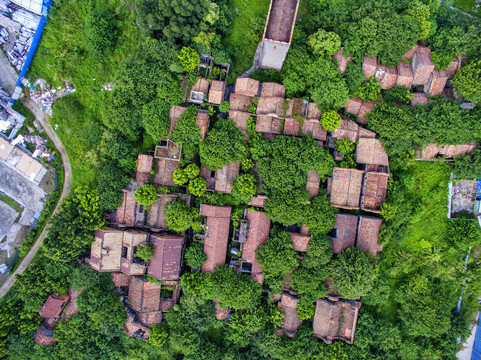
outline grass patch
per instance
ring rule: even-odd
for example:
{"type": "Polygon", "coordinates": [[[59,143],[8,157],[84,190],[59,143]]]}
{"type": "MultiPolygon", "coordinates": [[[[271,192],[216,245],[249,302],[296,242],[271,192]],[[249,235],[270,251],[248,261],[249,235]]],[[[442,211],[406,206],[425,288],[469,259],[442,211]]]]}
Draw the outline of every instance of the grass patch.
{"type": "Polygon", "coordinates": [[[231,25],[231,32],[224,42],[224,44],[230,53],[232,58],[231,74],[229,79],[234,80],[238,76],[250,68],[253,64],[255,52],[258,44],[262,36],[269,7],[269,0],[231,0],[228,5],[234,15],[234,19],[231,25]]]}
{"type": "Polygon", "coordinates": [[[449,166],[444,162],[417,162],[409,169],[415,179],[415,194],[421,201],[423,205],[414,215],[411,220],[407,237],[400,244],[412,251],[424,249],[433,247],[444,240],[447,223],[447,207],[448,185],[450,174],[449,166]]]}
{"type": "Polygon", "coordinates": [[[475,0],[455,0],[453,5],[463,11],[467,12],[479,17],[481,14],[479,13],[479,9],[476,8],[476,4],[475,0]]]}
{"type": "Polygon", "coordinates": [[[24,209],[22,205],[20,204],[15,200],[7,195],[0,195],[0,200],[9,206],[13,209],[20,214],[22,213],[24,209]]]}

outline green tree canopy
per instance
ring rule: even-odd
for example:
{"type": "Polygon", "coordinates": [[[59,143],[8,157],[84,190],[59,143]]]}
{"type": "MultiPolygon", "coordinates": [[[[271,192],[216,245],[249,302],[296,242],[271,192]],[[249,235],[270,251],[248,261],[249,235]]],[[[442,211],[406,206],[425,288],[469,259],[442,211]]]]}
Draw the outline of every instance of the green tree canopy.
{"type": "Polygon", "coordinates": [[[223,119],[216,122],[214,126],[205,139],[200,145],[200,155],[201,163],[211,170],[216,170],[235,161],[242,161],[246,156],[245,136],[240,129],[236,127],[235,123],[229,119],[223,119]]]}
{"type": "Polygon", "coordinates": [[[454,76],[452,80],[453,84],[456,88],[459,94],[467,101],[477,103],[481,102],[481,60],[477,61],[473,61],[466,65],[461,68],[454,76]]]}
{"type": "Polygon", "coordinates": [[[340,126],[341,122],[341,118],[339,114],[337,112],[333,111],[324,111],[322,115],[320,121],[323,127],[326,131],[332,131],[336,129],[340,126]]]}
{"type": "Polygon", "coordinates": [[[180,51],[178,57],[180,65],[182,65],[186,73],[187,72],[191,72],[195,70],[200,64],[200,57],[198,53],[193,49],[189,47],[183,47],[180,51]]]}
{"type": "Polygon", "coordinates": [[[358,248],[348,248],[337,257],[333,266],[331,278],[334,286],[341,297],[348,299],[357,299],[367,294],[372,289],[375,277],[373,264],[368,255],[358,248]]]}
{"type": "Polygon", "coordinates": [[[156,99],[147,104],[144,105],[142,109],[142,118],[143,126],[148,135],[150,135],[154,141],[158,141],[165,138],[168,134],[170,125],[169,113],[170,107],[164,100],[157,98],[156,99]]]}
{"type": "Polygon", "coordinates": [[[173,231],[178,232],[182,232],[197,224],[196,221],[199,216],[198,210],[194,209],[190,209],[183,201],[177,200],[177,201],[168,203],[165,207],[166,211],[166,215],[165,216],[167,223],[168,228],[173,231]]]}
{"type": "Polygon", "coordinates": [[[195,124],[197,115],[198,108],[194,105],[190,105],[184,113],[180,117],[174,131],[171,136],[171,140],[182,146],[182,156],[185,161],[189,161],[193,159],[197,152],[201,137],[200,132],[200,128],[195,124]]]}
{"type": "Polygon", "coordinates": [[[141,186],[136,189],[134,194],[136,202],[149,208],[152,204],[158,200],[158,198],[156,194],[156,190],[154,186],[150,184],[146,184],[141,186]]]}
{"type": "Polygon", "coordinates": [[[232,195],[239,199],[242,202],[246,204],[251,200],[253,196],[257,194],[257,180],[253,174],[240,174],[236,179],[232,185],[232,195]]]}
{"type": "Polygon", "coordinates": [[[334,55],[341,47],[341,39],[337,33],[333,32],[328,32],[320,28],[317,32],[309,36],[308,43],[312,48],[314,53],[323,56],[325,55],[330,56],[334,55]]]}
{"type": "Polygon", "coordinates": [[[206,190],[207,187],[206,180],[200,177],[198,177],[190,181],[188,188],[189,189],[189,193],[193,195],[194,196],[202,196],[206,190]]]}
{"type": "Polygon", "coordinates": [[[285,278],[298,264],[297,257],[297,253],[293,248],[293,244],[290,235],[284,231],[277,228],[271,230],[270,235],[265,244],[259,246],[256,252],[256,259],[264,271],[266,282],[269,283],[271,279],[282,279],[282,285],[285,278]]]}
{"type": "Polygon", "coordinates": [[[186,263],[189,267],[194,268],[199,268],[204,264],[206,260],[206,256],[203,251],[203,243],[199,242],[193,242],[191,246],[190,246],[186,249],[185,254],[186,263]]]}
{"type": "Polygon", "coordinates": [[[469,154],[466,154],[456,157],[454,163],[454,171],[458,178],[466,178],[468,179],[481,178],[481,152],[478,148],[469,154]]]}

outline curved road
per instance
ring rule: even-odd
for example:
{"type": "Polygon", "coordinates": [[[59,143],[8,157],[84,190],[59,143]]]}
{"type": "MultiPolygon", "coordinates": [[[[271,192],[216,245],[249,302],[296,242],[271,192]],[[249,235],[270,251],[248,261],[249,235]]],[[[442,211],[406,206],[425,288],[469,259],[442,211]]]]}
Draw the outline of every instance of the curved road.
{"type": "MultiPolygon", "coordinates": [[[[58,203],[54,211],[54,214],[58,212],[59,207],[63,199],[69,194],[71,185],[71,167],[67,153],[63,145],[49,122],[48,116],[41,110],[39,106],[29,99],[22,99],[21,101],[23,105],[30,109],[42,126],[45,132],[60,154],[64,169],[64,183],[62,192],[58,203]]],[[[41,233],[37,240],[29,252],[13,273],[8,275],[7,278],[0,288],[0,298],[4,296],[8,292],[15,280],[15,275],[20,274],[26,269],[39,249],[43,240],[47,236],[49,225],[47,225],[41,233]]],[[[12,76],[4,76],[5,72],[2,71],[2,78],[0,82],[9,93],[13,93],[12,85],[14,89],[16,79],[12,76]],[[12,83],[12,78],[14,82],[12,83]]],[[[0,51],[0,69],[5,70],[6,69],[4,61],[8,61],[0,51]]],[[[9,64],[8,64],[8,68],[12,69],[9,64]]]]}

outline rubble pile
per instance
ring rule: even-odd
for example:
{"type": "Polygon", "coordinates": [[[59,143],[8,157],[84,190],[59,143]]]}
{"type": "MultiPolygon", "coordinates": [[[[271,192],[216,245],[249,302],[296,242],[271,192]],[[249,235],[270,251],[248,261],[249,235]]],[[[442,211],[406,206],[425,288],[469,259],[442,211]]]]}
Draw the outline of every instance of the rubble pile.
{"type": "Polygon", "coordinates": [[[52,116],[52,107],[55,100],[64,96],[71,93],[75,92],[75,87],[71,84],[65,84],[64,88],[60,87],[60,86],[55,89],[51,86],[45,83],[45,80],[41,79],[37,79],[33,85],[35,86],[31,86],[27,78],[21,81],[29,90],[30,98],[41,107],[43,111],[47,113],[50,116],[52,116]],[[40,89],[37,92],[37,84],[40,89]]]}
{"type": "Polygon", "coordinates": [[[9,33],[8,32],[5,28],[1,27],[0,28],[0,46],[7,42],[9,37],[9,33]]]}

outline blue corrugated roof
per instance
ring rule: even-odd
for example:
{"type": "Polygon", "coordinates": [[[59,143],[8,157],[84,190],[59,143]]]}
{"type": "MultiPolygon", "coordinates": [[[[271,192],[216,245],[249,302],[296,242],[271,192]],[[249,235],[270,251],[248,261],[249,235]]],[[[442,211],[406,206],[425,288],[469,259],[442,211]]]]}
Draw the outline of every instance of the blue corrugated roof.
{"type": "Polygon", "coordinates": [[[480,318],[478,322],[478,325],[474,342],[472,356],[471,355],[471,360],[481,360],[481,315],[480,318]]]}

